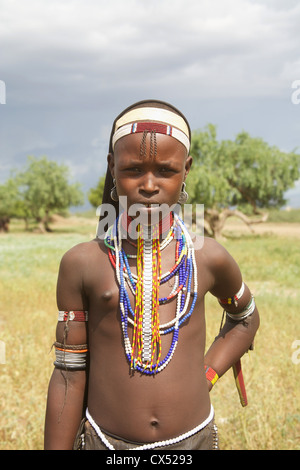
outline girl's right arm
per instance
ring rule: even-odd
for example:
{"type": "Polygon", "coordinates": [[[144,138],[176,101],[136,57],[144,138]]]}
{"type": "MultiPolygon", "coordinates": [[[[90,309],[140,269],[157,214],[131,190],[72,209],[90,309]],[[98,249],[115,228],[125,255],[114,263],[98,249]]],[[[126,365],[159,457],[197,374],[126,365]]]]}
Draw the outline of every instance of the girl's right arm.
{"type": "MultiPolygon", "coordinates": [[[[77,352],[85,351],[87,347],[87,321],[83,320],[81,315],[80,321],[74,319],[58,321],[56,332],[56,365],[50,380],[48,391],[45,425],[44,448],[48,450],[71,450],[83,415],[86,392],[86,369],[77,370],[78,356],[77,352]]],[[[82,266],[82,250],[75,247],[65,254],[61,262],[57,285],[57,301],[58,309],[65,312],[76,311],[88,312],[88,304],[83,291],[82,266]]],[[[83,367],[81,358],[79,367],[83,367]]]]}

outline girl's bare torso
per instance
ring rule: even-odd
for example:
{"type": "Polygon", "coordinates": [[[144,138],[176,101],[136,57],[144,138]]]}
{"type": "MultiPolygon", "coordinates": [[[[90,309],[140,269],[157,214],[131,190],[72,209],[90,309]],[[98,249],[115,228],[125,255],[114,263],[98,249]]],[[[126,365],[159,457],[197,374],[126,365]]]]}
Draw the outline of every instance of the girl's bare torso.
{"type": "MultiPolygon", "coordinates": [[[[210,402],[203,361],[205,344],[204,295],[207,290],[203,280],[209,278],[204,271],[204,265],[198,275],[198,296],[193,314],[180,328],[178,345],[172,360],[164,370],[153,376],[146,376],[136,371],[132,371],[125,355],[119,309],[119,289],[116,281],[115,272],[109,260],[106,249],[101,241],[93,241],[88,246],[85,272],[83,274],[83,282],[89,310],[88,337],[90,352],[90,364],[88,388],[88,409],[93,418],[102,429],[132,441],[149,442],[177,436],[182,433],[188,431],[206,419],[210,410],[210,402]]],[[[160,307],[160,322],[164,323],[175,317],[175,300],[160,307]]],[[[162,272],[167,271],[173,264],[175,259],[173,243],[163,251],[162,262],[162,272]]],[[[162,358],[167,354],[172,340],[172,334],[162,336],[162,358]]],[[[160,296],[166,295],[173,288],[170,281],[161,287],[160,296]]],[[[131,269],[135,271],[135,261],[131,261],[131,269]]],[[[131,250],[130,245],[126,245],[127,252],[131,250]]],[[[134,301],[131,296],[132,306],[134,301]]]]}

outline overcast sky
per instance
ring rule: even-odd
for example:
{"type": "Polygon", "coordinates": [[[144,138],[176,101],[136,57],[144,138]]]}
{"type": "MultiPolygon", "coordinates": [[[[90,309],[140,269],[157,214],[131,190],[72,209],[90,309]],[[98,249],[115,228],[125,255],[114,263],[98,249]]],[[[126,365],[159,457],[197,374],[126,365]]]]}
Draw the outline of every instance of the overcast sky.
{"type": "MultiPolygon", "coordinates": [[[[201,128],[210,122],[217,125],[219,139],[232,139],[243,129],[289,152],[300,146],[300,104],[292,103],[293,83],[300,78],[300,0],[113,0],[109,2],[101,0],[0,0],[0,102],[4,103],[2,86],[6,86],[5,104],[0,104],[0,183],[9,178],[10,170],[24,165],[28,155],[46,156],[70,167],[73,181],[81,181],[84,191],[96,185],[99,177],[105,172],[109,133],[112,122],[116,115],[133,102],[148,98],[157,98],[174,104],[186,115],[193,129],[201,128]]],[[[290,205],[300,207],[300,184],[291,192],[290,205]]]]}

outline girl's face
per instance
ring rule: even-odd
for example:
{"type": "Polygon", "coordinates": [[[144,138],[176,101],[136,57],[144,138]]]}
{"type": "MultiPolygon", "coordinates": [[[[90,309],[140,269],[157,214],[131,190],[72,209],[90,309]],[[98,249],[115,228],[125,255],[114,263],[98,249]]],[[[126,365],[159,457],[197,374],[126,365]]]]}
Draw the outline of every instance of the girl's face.
{"type": "Polygon", "coordinates": [[[141,204],[148,214],[155,209],[150,206],[165,204],[171,206],[177,203],[182,188],[182,184],[186,177],[190,169],[193,157],[187,156],[186,148],[178,141],[174,138],[170,136],[159,134],[156,135],[157,147],[157,155],[154,157],[150,157],[150,134],[147,135],[146,146],[146,156],[140,156],[140,149],[142,138],[142,134],[133,134],[121,138],[115,145],[114,154],[108,154],[108,163],[112,175],[116,180],[117,192],[119,196],[126,196],[128,208],[135,204],[141,204]]]}

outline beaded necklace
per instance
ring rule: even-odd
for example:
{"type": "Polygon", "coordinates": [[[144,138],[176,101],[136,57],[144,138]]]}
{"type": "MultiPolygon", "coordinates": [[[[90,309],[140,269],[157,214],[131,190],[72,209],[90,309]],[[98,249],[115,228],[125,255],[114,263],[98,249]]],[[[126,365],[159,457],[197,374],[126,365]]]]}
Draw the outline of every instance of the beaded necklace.
{"type": "Polygon", "coordinates": [[[157,225],[149,227],[138,226],[137,255],[137,275],[132,274],[128,261],[129,255],[125,253],[122,243],[121,231],[123,212],[106,233],[105,242],[108,249],[109,258],[115,270],[120,289],[120,304],[121,320],[125,352],[132,369],[148,375],[153,375],[163,370],[171,360],[177,347],[180,325],[187,320],[193,312],[197,297],[197,271],[193,243],[189,234],[182,220],[174,213],[174,222],[165,240],[160,244],[160,232],[157,225]],[[176,237],[175,256],[175,265],[163,275],[161,269],[161,251],[176,237]],[[164,324],[160,324],[159,313],[159,305],[166,303],[176,298],[175,316],[172,320],[164,324]],[[173,335],[171,345],[165,357],[161,359],[161,336],[169,333],[173,335]],[[159,287],[173,277],[175,278],[174,286],[168,296],[159,298],[159,287]],[[130,301],[127,288],[135,295],[135,305],[133,310],[130,301]],[[129,338],[128,329],[129,324],[133,326],[132,344],[129,338]]]}

